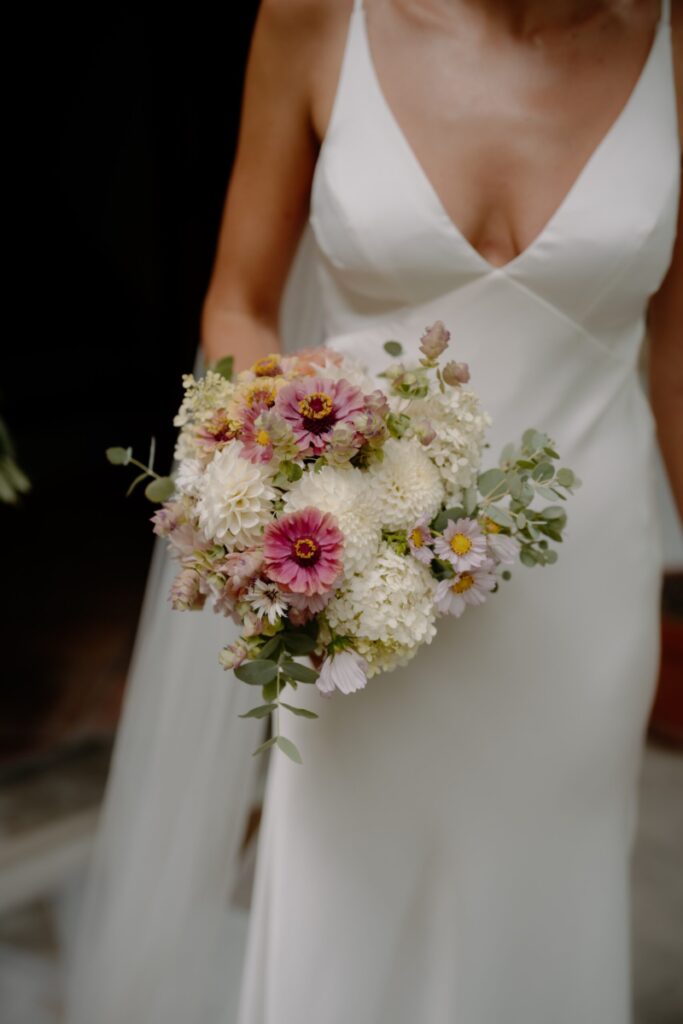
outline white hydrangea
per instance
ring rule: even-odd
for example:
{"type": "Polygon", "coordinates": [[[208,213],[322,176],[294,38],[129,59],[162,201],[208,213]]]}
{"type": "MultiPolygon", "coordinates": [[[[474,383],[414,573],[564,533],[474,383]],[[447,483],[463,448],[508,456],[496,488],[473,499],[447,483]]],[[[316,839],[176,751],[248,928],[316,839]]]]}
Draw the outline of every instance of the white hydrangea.
{"type": "Polygon", "coordinates": [[[428,568],[412,558],[400,555],[384,541],[375,559],[367,565],[364,572],[348,578],[327,605],[325,615],[330,626],[337,634],[354,638],[354,648],[368,661],[368,676],[406,664],[414,655],[420,645],[431,641],[436,632],[433,578],[428,568]]]}
{"type": "Polygon", "coordinates": [[[445,484],[449,500],[460,500],[462,490],[475,483],[480,466],[487,428],[493,423],[491,416],[482,409],[476,393],[463,387],[448,387],[444,393],[436,392],[425,399],[411,402],[410,415],[416,417],[426,417],[437,434],[426,450],[441,474],[445,484]]]}
{"type": "Polygon", "coordinates": [[[368,472],[369,480],[379,504],[381,521],[385,528],[392,530],[408,529],[419,519],[425,516],[430,520],[442,505],[445,495],[445,488],[440,473],[424,448],[416,438],[389,438],[384,446],[384,460],[374,464],[368,472]]]}
{"type": "Polygon", "coordinates": [[[291,488],[284,497],[285,510],[290,513],[308,506],[314,506],[334,516],[345,538],[343,559],[345,575],[361,571],[377,553],[381,538],[381,528],[378,502],[373,489],[368,488],[368,475],[355,467],[338,468],[325,465],[319,472],[308,470],[291,488]]]}
{"type": "Polygon", "coordinates": [[[272,502],[277,495],[272,486],[268,464],[251,462],[239,455],[243,445],[238,441],[234,441],[217,452],[204,471],[200,484],[197,511],[200,526],[208,540],[224,544],[231,549],[244,548],[255,542],[262,532],[263,527],[270,518],[272,502]]]}

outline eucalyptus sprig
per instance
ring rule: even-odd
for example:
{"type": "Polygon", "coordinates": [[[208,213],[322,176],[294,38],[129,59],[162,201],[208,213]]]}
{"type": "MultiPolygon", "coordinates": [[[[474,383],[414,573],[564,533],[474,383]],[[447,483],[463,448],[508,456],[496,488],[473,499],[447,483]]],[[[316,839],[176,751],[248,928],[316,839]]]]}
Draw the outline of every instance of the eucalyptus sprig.
{"type": "Polygon", "coordinates": [[[132,482],[126,493],[127,498],[139,483],[148,477],[153,477],[147,485],[144,492],[146,497],[153,502],[163,502],[171,497],[175,489],[175,483],[172,476],[164,476],[155,472],[153,467],[155,454],[155,438],[152,437],[147,465],[134,458],[132,447],[110,447],[106,449],[106,456],[109,462],[114,465],[134,465],[143,470],[132,482]]]}
{"type": "Polygon", "coordinates": [[[294,762],[301,764],[302,760],[299,750],[293,742],[280,733],[280,709],[284,708],[296,716],[312,719],[319,717],[316,713],[304,708],[287,703],[281,699],[282,689],[289,685],[296,691],[298,683],[313,684],[318,677],[318,671],[312,667],[296,661],[295,657],[311,654],[317,647],[317,639],[309,632],[288,628],[279,632],[269,639],[257,652],[257,657],[235,668],[234,672],[238,679],[250,685],[261,687],[264,703],[252,708],[239,717],[246,718],[262,718],[272,715],[272,736],[252,752],[255,756],[275,745],[294,762]]]}

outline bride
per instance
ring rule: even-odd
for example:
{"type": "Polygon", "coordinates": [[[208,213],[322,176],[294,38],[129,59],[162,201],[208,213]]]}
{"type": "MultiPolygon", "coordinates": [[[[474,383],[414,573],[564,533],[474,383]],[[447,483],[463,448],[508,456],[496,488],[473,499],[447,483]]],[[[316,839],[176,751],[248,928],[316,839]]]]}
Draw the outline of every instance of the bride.
{"type": "Polygon", "coordinates": [[[483,405],[492,415],[491,456],[531,423],[547,431],[581,478],[559,562],[550,572],[516,567],[505,600],[489,602],[462,622],[449,622],[415,660],[348,697],[324,701],[307,690],[320,721],[288,726],[305,765],[270,756],[249,925],[233,898],[245,821],[256,787],[256,722],[237,719],[252,695],[217,667],[216,654],[234,627],[210,613],[178,615],[165,602],[174,567],[157,541],[70,977],[68,1024],[575,1024],[623,1024],[630,1019],[629,864],[643,732],[657,674],[662,543],[653,483],[656,443],[661,447],[679,510],[683,510],[681,446],[683,238],[679,208],[683,95],[683,9],[666,0],[263,0],[248,63],[238,151],[203,313],[197,368],[231,352],[238,370],[274,351],[324,343],[353,355],[376,374],[386,361],[382,342],[395,337],[412,354],[426,325],[439,318],[451,329],[454,358],[467,361],[483,405]],[[648,352],[649,401],[640,386],[639,359],[648,352]]]}

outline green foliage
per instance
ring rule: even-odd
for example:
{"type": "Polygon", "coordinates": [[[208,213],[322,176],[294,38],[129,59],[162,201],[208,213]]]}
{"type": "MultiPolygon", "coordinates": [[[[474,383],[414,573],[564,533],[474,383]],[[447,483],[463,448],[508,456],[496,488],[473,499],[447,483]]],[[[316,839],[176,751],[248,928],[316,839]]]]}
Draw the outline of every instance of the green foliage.
{"type": "Polygon", "coordinates": [[[400,342],[393,340],[388,340],[383,344],[384,351],[392,357],[400,357],[403,353],[403,347],[400,342]]]}
{"type": "Polygon", "coordinates": [[[126,465],[132,460],[132,447],[125,448],[121,447],[108,447],[105,453],[109,462],[114,465],[126,465]]]}
{"type": "Polygon", "coordinates": [[[278,706],[276,703],[268,703],[250,709],[248,712],[238,715],[242,718],[256,718],[260,719],[268,716],[272,712],[276,710],[278,706]]]}
{"type": "Polygon", "coordinates": [[[311,653],[316,648],[316,639],[309,634],[302,632],[293,632],[287,631],[280,634],[280,638],[289,652],[295,655],[303,655],[311,653]]]}
{"type": "Polygon", "coordinates": [[[315,719],[319,717],[316,713],[304,708],[293,706],[283,701],[282,700],[281,706],[298,716],[310,719],[315,719]]]}
{"type": "Polygon", "coordinates": [[[170,498],[175,489],[175,484],[173,478],[169,476],[157,476],[149,483],[145,489],[145,496],[150,500],[156,502],[163,502],[170,498]]]}
{"type": "Polygon", "coordinates": [[[303,764],[300,752],[296,746],[292,741],[281,735],[279,735],[274,738],[277,745],[280,750],[293,761],[299,764],[303,764]]]}
{"type": "Polygon", "coordinates": [[[234,669],[235,675],[242,681],[250,685],[255,685],[264,686],[276,679],[278,674],[278,663],[267,659],[255,659],[250,661],[246,661],[234,669]]]}
{"type": "Polygon", "coordinates": [[[233,378],[234,360],[234,356],[228,355],[218,360],[208,368],[219,374],[230,382],[233,378]]]}

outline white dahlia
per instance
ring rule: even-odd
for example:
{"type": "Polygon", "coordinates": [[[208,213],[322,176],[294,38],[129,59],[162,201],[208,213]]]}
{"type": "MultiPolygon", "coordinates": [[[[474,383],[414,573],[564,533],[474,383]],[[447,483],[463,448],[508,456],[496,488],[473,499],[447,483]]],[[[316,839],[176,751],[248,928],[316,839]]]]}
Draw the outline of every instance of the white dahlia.
{"type": "Polygon", "coordinates": [[[230,549],[244,548],[256,542],[264,527],[271,517],[271,507],[276,494],[271,484],[270,472],[267,464],[251,462],[240,455],[242,444],[238,441],[234,441],[216,453],[204,472],[200,486],[197,510],[200,525],[207,539],[224,544],[230,549]]]}
{"type": "Polygon", "coordinates": [[[482,410],[476,393],[463,387],[448,387],[444,393],[436,392],[425,399],[414,401],[410,409],[411,416],[424,418],[429,421],[436,435],[425,450],[438,468],[446,486],[449,500],[459,500],[463,490],[475,483],[480,466],[486,431],[492,423],[490,415],[482,410]]]}
{"type": "Polygon", "coordinates": [[[184,458],[180,463],[175,478],[175,483],[177,491],[181,494],[193,498],[198,498],[200,491],[202,478],[204,471],[204,467],[198,458],[184,458]]]}
{"type": "Polygon", "coordinates": [[[307,471],[284,496],[285,512],[293,512],[311,506],[332,514],[344,536],[343,562],[345,575],[361,571],[377,553],[381,538],[381,530],[378,504],[374,490],[368,487],[368,475],[355,467],[341,468],[325,465],[319,472],[307,471]]]}
{"type": "Polygon", "coordinates": [[[401,556],[384,541],[377,556],[366,567],[364,572],[348,578],[327,605],[325,616],[334,633],[354,639],[354,647],[368,663],[368,676],[406,664],[414,655],[421,644],[430,642],[436,632],[433,579],[428,568],[411,557],[401,556]]]}
{"type": "Polygon", "coordinates": [[[431,519],[440,508],[445,496],[445,488],[439,472],[424,448],[416,438],[401,439],[389,438],[384,446],[384,460],[372,466],[367,475],[379,504],[381,523],[389,530],[409,529],[415,522],[424,518],[431,519]]]}

